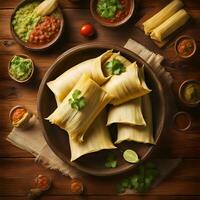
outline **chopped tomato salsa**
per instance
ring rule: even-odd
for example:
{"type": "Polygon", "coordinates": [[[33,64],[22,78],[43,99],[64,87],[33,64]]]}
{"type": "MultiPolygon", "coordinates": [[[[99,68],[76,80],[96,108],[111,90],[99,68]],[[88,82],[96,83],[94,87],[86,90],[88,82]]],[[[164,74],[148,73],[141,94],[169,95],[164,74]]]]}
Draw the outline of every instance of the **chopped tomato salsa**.
{"type": "Polygon", "coordinates": [[[113,23],[121,21],[129,14],[130,6],[130,0],[112,0],[114,1],[106,0],[98,0],[97,5],[97,13],[100,18],[106,22],[111,23],[113,23]]]}
{"type": "Polygon", "coordinates": [[[35,179],[35,183],[36,187],[42,190],[46,190],[49,189],[49,188],[51,184],[51,182],[47,176],[42,175],[38,175],[35,179]]]}
{"type": "Polygon", "coordinates": [[[190,39],[181,39],[178,44],[177,47],[177,49],[178,53],[182,55],[183,56],[188,56],[192,54],[194,50],[194,44],[192,40],[190,39]]]}
{"type": "Polygon", "coordinates": [[[56,17],[49,16],[45,16],[41,23],[38,24],[30,34],[29,38],[29,42],[36,44],[44,44],[49,42],[54,39],[59,31],[61,22],[60,19],[54,18],[56,17]]]}
{"type": "Polygon", "coordinates": [[[27,111],[23,108],[17,108],[13,111],[12,116],[11,118],[13,123],[16,123],[22,119],[24,115],[27,111]]]}

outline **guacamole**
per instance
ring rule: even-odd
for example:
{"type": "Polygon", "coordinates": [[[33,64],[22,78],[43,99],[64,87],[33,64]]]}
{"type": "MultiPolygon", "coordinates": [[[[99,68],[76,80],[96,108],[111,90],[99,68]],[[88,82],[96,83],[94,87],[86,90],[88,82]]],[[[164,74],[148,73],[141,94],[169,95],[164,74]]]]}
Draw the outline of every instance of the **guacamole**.
{"type": "Polygon", "coordinates": [[[37,15],[33,12],[34,10],[40,3],[39,1],[34,1],[34,2],[26,4],[26,5],[22,7],[18,10],[16,12],[13,20],[12,23],[14,30],[19,38],[23,41],[26,42],[28,41],[30,32],[33,30],[40,20],[42,18],[39,16],[35,16],[37,15]]]}
{"type": "Polygon", "coordinates": [[[200,101],[200,84],[196,83],[190,83],[186,86],[185,86],[184,90],[184,94],[183,92],[185,100],[189,102],[190,103],[197,103],[195,102],[200,101]]]}
{"type": "Polygon", "coordinates": [[[28,79],[32,72],[33,68],[32,69],[33,65],[32,67],[33,64],[31,60],[29,59],[24,58],[19,56],[14,56],[10,63],[10,65],[9,72],[11,76],[18,80],[23,81],[28,79]]]}

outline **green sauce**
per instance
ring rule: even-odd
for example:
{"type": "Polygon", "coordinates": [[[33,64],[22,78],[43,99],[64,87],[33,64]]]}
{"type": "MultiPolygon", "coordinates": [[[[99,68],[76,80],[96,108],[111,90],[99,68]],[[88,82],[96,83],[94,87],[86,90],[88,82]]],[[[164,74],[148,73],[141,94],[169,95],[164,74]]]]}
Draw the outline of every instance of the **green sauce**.
{"type": "Polygon", "coordinates": [[[17,35],[22,41],[27,42],[29,38],[29,36],[31,32],[41,19],[41,17],[39,16],[35,16],[37,15],[33,12],[34,10],[40,3],[41,2],[38,1],[34,2],[27,4],[19,9],[20,10],[17,10],[13,20],[12,23],[14,30],[17,35]]]}
{"type": "Polygon", "coordinates": [[[14,56],[14,57],[11,61],[11,62],[9,70],[10,75],[14,77],[14,78],[18,80],[23,81],[27,79],[28,79],[31,74],[32,70],[32,61],[29,59],[23,58],[18,56],[14,56]]]}
{"type": "Polygon", "coordinates": [[[183,95],[184,95],[185,100],[191,103],[197,103],[195,102],[200,101],[200,84],[196,83],[190,83],[186,85],[184,89],[183,95]]]}
{"type": "Polygon", "coordinates": [[[98,0],[97,7],[97,11],[100,16],[108,19],[113,18],[114,18],[117,12],[118,11],[123,9],[123,7],[119,0],[98,0]]]}

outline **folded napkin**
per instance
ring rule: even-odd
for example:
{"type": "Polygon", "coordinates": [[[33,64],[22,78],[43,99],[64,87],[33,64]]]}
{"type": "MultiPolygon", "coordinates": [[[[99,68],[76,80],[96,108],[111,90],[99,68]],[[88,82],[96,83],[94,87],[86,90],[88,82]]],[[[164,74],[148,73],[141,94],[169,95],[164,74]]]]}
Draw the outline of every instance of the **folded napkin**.
{"type": "MultiPolygon", "coordinates": [[[[50,148],[47,144],[43,136],[42,131],[40,127],[38,119],[34,115],[33,119],[33,126],[25,130],[17,128],[14,128],[8,136],[7,139],[9,141],[14,145],[24,150],[29,152],[36,157],[35,160],[41,163],[46,167],[50,169],[54,169],[60,171],[63,175],[68,175],[72,178],[79,177],[83,175],[82,173],[61,160],[50,148]]],[[[149,63],[152,68],[161,78],[165,83],[171,84],[172,80],[171,75],[167,72],[165,70],[160,64],[164,58],[160,55],[154,53],[150,51],[140,44],[130,38],[124,47],[134,52],[144,59],[148,63],[149,63]]]]}
{"type": "Polygon", "coordinates": [[[8,136],[7,139],[10,142],[14,145],[30,153],[35,156],[35,158],[36,162],[40,162],[41,163],[46,167],[50,169],[54,169],[59,171],[64,175],[68,175],[72,178],[79,177],[81,173],[74,168],[69,165],[61,160],[50,148],[47,144],[42,132],[39,122],[39,121],[35,115],[33,115],[33,119],[31,119],[33,122],[31,127],[26,129],[14,128],[8,136]]]}

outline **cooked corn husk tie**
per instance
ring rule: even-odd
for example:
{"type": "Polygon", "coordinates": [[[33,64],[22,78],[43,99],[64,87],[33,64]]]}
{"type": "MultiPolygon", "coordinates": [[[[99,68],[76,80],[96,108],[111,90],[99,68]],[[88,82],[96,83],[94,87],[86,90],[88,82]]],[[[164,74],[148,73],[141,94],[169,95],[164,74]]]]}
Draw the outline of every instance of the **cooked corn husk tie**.
{"type": "Polygon", "coordinates": [[[104,53],[96,58],[90,59],[80,63],[66,71],[54,80],[47,83],[48,86],[54,94],[58,105],[60,104],[67,95],[71,91],[73,87],[84,73],[86,73],[96,82],[100,85],[109,79],[109,77],[107,77],[103,74],[102,69],[103,64],[112,54],[112,50],[109,50],[104,53]]]}
{"type": "Polygon", "coordinates": [[[147,35],[149,35],[152,31],[166,20],[176,13],[177,11],[183,7],[183,4],[181,0],[174,0],[165,7],[160,11],[152,17],[144,22],[143,24],[145,33],[147,35]]]}
{"type": "Polygon", "coordinates": [[[35,12],[37,16],[45,16],[49,15],[57,8],[58,4],[57,0],[45,0],[43,1],[35,8],[34,12],[35,12]]]}
{"type": "Polygon", "coordinates": [[[153,30],[150,36],[151,38],[161,42],[164,39],[172,33],[182,26],[188,21],[189,17],[188,13],[183,9],[181,9],[168,19],[159,26],[153,30]]]}
{"type": "Polygon", "coordinates": [[[83,143],[78,143],[70,137],[69,138],[70,147],[71,151],[71,161],[73,161],[86,154],[95,152],[99,151],[103,149],[112,149],[116,148],[113,144],[111,140],[110,135],[108,129],[105,124],[106,124],[106,117],[105,112],[102,112],[95,120],[91,126],[87,131],[85,134],[85,138],[83,143]]]}
{"type": "Polygon", "coordinates": [[[108,115],[107,125],[110,125],[114,123],[120,123],[132,125],[146,125],[146,123],[143,117],[141,106],[141,97],[139,97],[123,104],[121,104],[117,106],[111,106],[109,110],[108,115]]]}
{"type": "Polygon", "coordinates": [[[104,108],[110,101],[112,97],[109,95],[97,84],[86,74],[84,74],[77,83],[72,90],[65,98],[63,101],[57,108],[47,119],[48,120],[53,124],[57,125],[61,128],[67,131],[70,137],[73,139],[77,140],[79,142],[83,142],[85,133],[97,116],[104,108]],[[81,91],[81,96],[85,97],[86,105],[83,109],[79,111],[75,109],[73,109],[69,103],[69,100],[76,89],[81,91]]]}
{"type": "Polygon", "coordinates": [[[118,132],[117,139],[115,143],[117,144],[122,142],[126,140],[127,141],[133,141],[137,142],[154,144],[153,132],[152,117],[152,108],[150,99],[149,95],[146,95],[142,97],[142,105],[144,118],[146,122],[146,126],[142,125],[136,125],[132,126],[124,124],[118,124],[118,132]]]}
{"type": "Polygon", "coordinates": [[[150,92],[151,91],[147,86],[145,82],[142,74],[143,72],[143,67],[139,68],[136,63],[137,62],[135,62],[125,68],[127,70],[119,75],[113,75],[108,82],[105,83],[102,87],[102,88],[110,94],[113,98],[111,102],[111,104],[115,105],[119,105],[128,101],[142,96],[150,92]]]}

